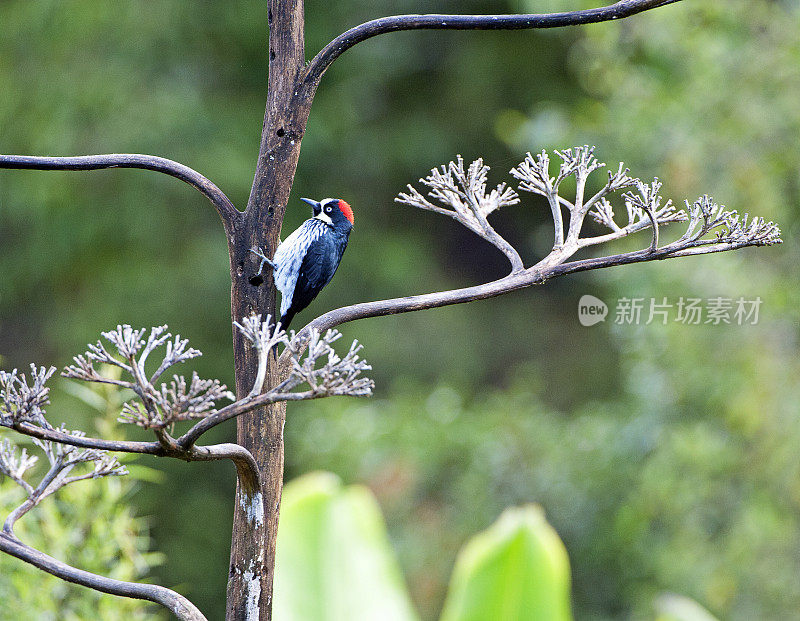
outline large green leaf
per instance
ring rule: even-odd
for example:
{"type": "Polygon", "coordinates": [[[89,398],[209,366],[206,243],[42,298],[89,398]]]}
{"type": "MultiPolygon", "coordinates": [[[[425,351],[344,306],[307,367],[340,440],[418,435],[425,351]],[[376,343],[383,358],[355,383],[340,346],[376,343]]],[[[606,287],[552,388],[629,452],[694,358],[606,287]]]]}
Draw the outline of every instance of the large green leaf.
{"type": "Polygon", "coordinates": [[[324,473],[313,473],[295,480],[284,487],[277,547],[274,611],[276,621],[363,621],[377,619],[384,621],[407,621],[417,619],[387,537],[381,512],[371,492],[365,487],[356,485],[345,487],[335,475],[324,473]]]}
{"type": "Polygon", "coordinates": [[[570,609],[570,576],[567,552],[554,529],[548,524],[540,507],[530,505],[506,510],[494,525],[471,540],[462,551],[457,560],[441,621],[569,621],[572,617],[570,609]]]}

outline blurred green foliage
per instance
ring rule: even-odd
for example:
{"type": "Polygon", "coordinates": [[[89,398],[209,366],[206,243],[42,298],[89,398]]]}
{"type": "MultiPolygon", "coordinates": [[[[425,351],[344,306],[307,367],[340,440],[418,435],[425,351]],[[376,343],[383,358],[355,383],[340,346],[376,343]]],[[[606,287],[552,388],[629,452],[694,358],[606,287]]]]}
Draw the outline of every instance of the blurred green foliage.
{"type": "MultiPolygon", "coordinates": [[[[163,555],[151,550],[149,520],[136,515],[135,500],[144,480],[158,480],[157,474],[141,467],[133,466],[129,475],[122,477],[109,477],[75,483],[63,488],[34,508],[17,523],[15,533],[24,543],[76,567],[122,581],[146,581],[153,568],[163,562],[163,555]]],[[[0,554],[0,621],[17,621],[21,619],[79,621],[90,619],[167,619],[166,611],[146,602],[109,595],[63,581],[6,554],[0,554]]],[[[90,389],[72,382],[65,386],[79,395],[82,401],[96,411],[95,428],[90,430],[99,437],[108,438],[119,437],[121,431],[115,421],[121,402],[119,390],[109,386],[94,386],[90,389]]],[[[25,494],[16,483],[0,475],[0,521],[23,502],[25,494]]],[[[39,458],[39,464],[34,470],[34,476],[40,476],[47,461],[41,450],[26,438],[4,428],[1,434],[39,458]]]]}
{"type": "MultiPolygon", "coordinates": [[[[623,159],[636,175],[661,177],[666,195],[679,202],[709,192],[729,207],[777,220],[786,233],[784,246],[575,275],[493,301],[352,324],[343,332],[362,341],[379,387],[373,402],[338,400],[291,406],[287,422],[287,477],[323,467],[350,482],[367,483],[378,496],[417,609],[426,620],[439,614],[457,549],[507,507],[537,501],[561,535],[573,562],[573,606],[578,619],[651,618],[654,594],[670,591],[693,597],[722,619],[790,619],[800,607],[797,553],[800,542],[800,415],[797,215],[800,196],[800,8],[790,0],[680,2],[618,23],[531,33],[399,33],[370,40],[345,54],[325,76],[311,116],[293,196],[344,196],[355,207],[356,228],[338,276],[303,317],[341,304],[469,284],[503,274],[505,258],[447,220],[392,203],[398,190],[456,154],[486,158],[498,183],[526,151],[588,143],[611,165],[623,159]],[[761,318],[757,326],[615,325],[612,318],[590,329],[577,324],[577,299],[590,292],[611,304],[621,297],[762,297],[761,318]]],[[[208,175],[241,206],[249,191],[264,107],[266,19],[264,3],[163,0],[156,5],[98,0],[9,0],[0,4],[0,152],[58,155],[142,151],[178,159],[208,175]]],[[[5,365],[64,364],[101,330],[122,322],[144,326],[168,323],[206,353],[197,372],[232,383],[227,260],[221,227],[204,199],[174,180],[138,170],[87,173],[0,171],[0,349],[5,365]]],[[[185,590],[211,618],[222,615],[228,556],[234,472],[224,464],[157,463],[167,476],[135,494],[136,513],[151,516],[155,547],[167,557],[152,579],[185,590]]],[[[307,0],[308,55],[341,31],[365,19],[398,12],[556,10],[597,4],[582,0],[468,0],[453,4],[409,1],[323,3],[307,0]]],[[[547,206],[528,201],[497,215],[497,226],[530,260],[546,252],[551,235],[547,206]]],[[[93,412],[67,392],[55,392],[52,415],[90,430],[93,412]]],[[[287,216],[287,232],[308,215],[293,197],[287,216]]],[[[616,248],[630,248],[642,240],[624,240],[616,248]]],[[[232,438],[233,425],[216,437],[232,438]]]]}
{"type": "MultiPolygon", "coordinates": [[[[163,560],[160,553],[149,551],[151,544],[147,519],[136,517],[135,500],[139,487],[134,478],[92,480],[68,486],[40,505],[18,523],[17,534],[25,543],[71,565],[118,580],[141,581],[149,576],[151,568],[163,560]]],[[[119,619],[144,620],[168,618],[158,607],[143,602],[104,594],[87,588],[67,583],[3,553],[0,557],[0,618],[4,621],[18,621],[22,619],[80,621],[91,619],[119,619]]],[[[22,490],[4,476],[0,482],[0,512],[3,518],[25,498],[22,490]]]]}
{"type": "MultiPolygon", "coordinates": [[[[281,528],[279,532],[274,614],[277,621],[380,619],[402,621],[416,618],[387,537],[384,522],[375,497],[369,489],[359,485],[343,486],[339,478],[325,471],[303,475],[285,486],[281,510],[281,528]]],[[[441,621],[567,621],[571,619],[569,597],[570,577],[567,553],[557,534],[547,522],[540,507],[530,506],[508,509],[488,530],[472,538],[459,554],[441,621]]]]}

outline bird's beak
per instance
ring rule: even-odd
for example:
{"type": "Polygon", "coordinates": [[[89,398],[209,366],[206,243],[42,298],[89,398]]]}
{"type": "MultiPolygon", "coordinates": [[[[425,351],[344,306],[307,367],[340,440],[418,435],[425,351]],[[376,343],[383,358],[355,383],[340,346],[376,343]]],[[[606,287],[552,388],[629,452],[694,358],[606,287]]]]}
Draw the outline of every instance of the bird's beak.
{"type": "Polygon", "coordinates": [[[300,199],[313,207],[313,213],[315,217],[320,214],[322,209],[320,203],[311,199],[307,198],[302,198],[300,199]]]}

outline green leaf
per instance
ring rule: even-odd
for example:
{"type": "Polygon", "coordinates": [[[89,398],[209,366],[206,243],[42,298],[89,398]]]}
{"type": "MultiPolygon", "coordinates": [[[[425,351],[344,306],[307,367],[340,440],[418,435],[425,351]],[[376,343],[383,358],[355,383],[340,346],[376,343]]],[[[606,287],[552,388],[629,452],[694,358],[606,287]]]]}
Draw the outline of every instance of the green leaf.
{"type": "Polygon", "coordinates": [[[417,619],[390,545],[381,513],[374,496],[365,486],[345,486],[334,474],[312,473],[287,484],[284,488],[277,546],[274,615],[275,621],[345,621],[375,619],[390,621],[409,621],[417,619]]]}
{"type": "Polygon", "coordinates": [[[554,529],[548,524],[540,507],[530,505],[506,510],[494,525],[468,542],[457,559],[441,621],[568,621],[572,619],[570,608],[570,577],[568,556],[563,544],[554,529]]]}
{"type": "Polygon", "coordinates": [[[657,598],[654,605],[656,614],[656,621],[717,621],[716,618],[699,604],[693,600],[683,596],[671,593],[664,593],[657,598]]]}

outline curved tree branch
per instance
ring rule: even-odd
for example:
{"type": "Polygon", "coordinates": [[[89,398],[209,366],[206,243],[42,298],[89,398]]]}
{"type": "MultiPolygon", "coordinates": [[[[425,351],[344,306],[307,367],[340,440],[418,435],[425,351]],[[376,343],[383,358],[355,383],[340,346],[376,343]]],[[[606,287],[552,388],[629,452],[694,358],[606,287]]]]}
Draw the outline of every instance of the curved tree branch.
{"type": "MultiPolygon", "coordinates": [[[[14,425],[13,429],[24,435],[40,439],[78,447],[105,451],[173,457],[187,461],[208,461],[226,459],[231,459],[240,470],[252,461],[252,455],[238,444],[222,444],[203,446],[193,446],[193,442],[204,432],[219,423],[262,406],[276,401],[275,396],[267,393],[259,398],[254,398],[246,404],[232,404],[219,412],[224,415],[214,419],[212,424],[204,425],[198,429],[200,422],[176,442],[176,448],[172,451],[159,442],[123,441],[102,439],[84,436],[76,436],[54,429],[49,429],[30,423],[25,422],[14,425]]],[[[282,400],[292,400],[294,395],[284,395],[282,400]]],[[[299,399],[306,398],[303,393],[295,393],[299,399]]]]}
{"type": "Polygon", "coordinates": [[[353,28],[338,36],[320,51],[308,65],[305,74],[305,82],[316,85],[330,65],[343,53],[360,42],[385,33],[408,30],[433,29],[462,30],[512,30],[550,28],[594,23],[619,19],[631,16],[644,11],[674,3],[681,0],[621,0],[611,5],[585,10],[546,14],[488,15],[446,15],[442,14],[390,16],[369,21],[353,28]]]}
{"type": "MultiPolygon", "coordinates": [[[[549,156],[544,151],[535,157],[529,153],[521,164],[510,171],[511,175],[520,180],[519,189],[547,197],[552,207],[559,205],[558,186],[568,175],[576,178],[575,202],[569,202],[570,221],[567,237],[557,225],[555,243],[551,252],[532,267],[519,269],[500,279],[466,288],[356,304],[333,310],[314,319],[295,335],[291,344],[279,359],[280,370],[287,374],[290,365],[289,354],[301,351],[312,335],[358,319],[415,311],[495,297],[569,273],[646,261],[732,250],[749,246],[765,246],[781,243],[780,230],[773,222],[728,210],[705,194],[682,210],[676,210],[670,199],[665,202],[659,194],[661,184],[658,178],[647,184],[631,176],[621,162],[616,170],[607,170],[607,181],[604,187],[586,202],[584,198],[586,182],[592,172],[606,166],[594,157],[594,148],[585,145],[555,152],[562,161],[557,177],[552,176],[549,156]],[[580,249],[626,236],[650,227],[654,231],[648,249],[568,262],[580,249]],[[604,196],[632,186],[637,190],[622,193],[629,223],[623,228],[616,223],[612,204],[604,196]],[[660,246],[658,232],[660,225],[688,221],[687,231],[676,241],[660,246]],[[590,210],[595,221],[611,229],[611,234],[587,238],[580,237],[584,221],[590,210]],[[714,230],[714,238],[703,237],[714,230]]],[[[459,156],[458,165],[452,162],[421,181],[431,189],[429,195],[453,207],[454,211],[465,212],[463,197],[471,193],[460,190],[453,180],[464,167],[459,156]]],[[[452,216],[451,211],[434,206],[409,184],[409,191],[400,194],[397,201],[452,216]]],[[[483,180],[488,169],[480,159],[469,167],[483,170],[483,180]]],[[[472,230],[471,220],[456,216],[458,221],[472,230]]]]}
{"type": "Polygon", "coordinates": [[[196,423],[193,427],[177,440],[178,445],[187,449],[192,446],[201,436],[212,428],[228,420],[235,418],[264,406],[279,402],[305,400],[316,398],[311,391],[293,393],[289,392],[285,393],[268,392],[253,396],[249,396],[225,407],[196,423]]]}
{"type": "MultiPolygon", "coordinates": [[[[748,243],[735,244],[725,243],[709,246],[684,248],[671,245],[661,248],[654,252],[649,249],[564,263],[541,262],[535,266],[490,282],[463,288],[355,304],[332,310],[314,319],[298,332],[297,338],[304,340],[311,329],[322,331],[360,319],[397,314],[440,307],[491,298],[535,285],[541,285],[553,278],[575,272],[611,267],[633,263],[730,250],[753,245],[748,243]]],[[[286,361],[282,354],[281,365],[286,361]]]]}
{"type": "Polygon", "coordinates": [[[134,168],[154,171],[172,176],[192,186],[199,191],[212,203],[220,217],[227,232],[233,227],[240,217],[240,213],[226,195],[211,181],[193,169],[172,160],[151,155],[135,154],[107,154],[97,155],[62,157],[7,155],[0,155],[0,168],[11,169],[55,170],[94,170],[112,168],[134,168]]]}
{"type": "Polygon", "coordinates": [[[159,442],[124,441],[99,439],[83,436],[72,435],[56,429],[50,429],[28,422],[21,422],[13,425],[13,429],[24,435],[40,439],[78,447],[107,451],[140,454],[148,454],[160,456],[165,455],[165,451],[159,442]]]}
{"type": "Polygon", "coordinates": [[[73,567],[24,544],[14,536],[7,533],[0,533],[0,550],[55,576],[69,582],[114,595],[149,601],[162,605],[183,621],[206,621],[206,617],[185,597],[167,588],[155,585],[128,582],[112,579],[73,567]]]}

